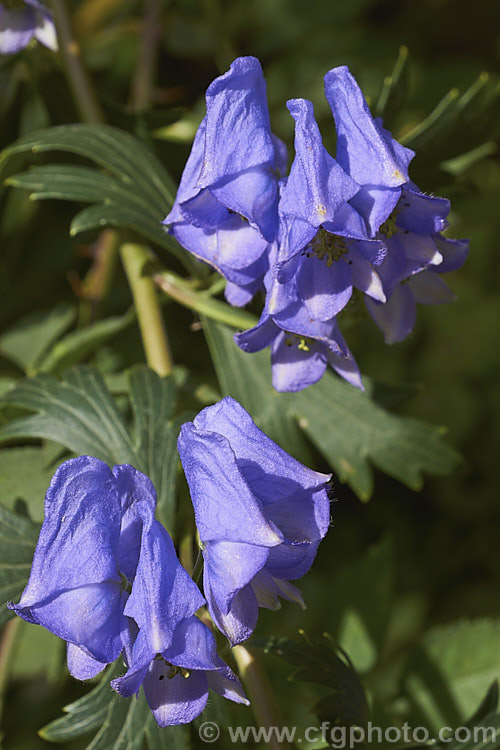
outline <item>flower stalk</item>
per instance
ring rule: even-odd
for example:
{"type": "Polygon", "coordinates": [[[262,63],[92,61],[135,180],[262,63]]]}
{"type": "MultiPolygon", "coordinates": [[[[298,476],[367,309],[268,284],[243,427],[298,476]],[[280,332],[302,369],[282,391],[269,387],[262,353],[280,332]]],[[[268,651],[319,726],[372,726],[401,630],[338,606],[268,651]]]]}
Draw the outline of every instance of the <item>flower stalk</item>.
{"type": "Polygon", "coordinates": [[[151,261],[149,251],[141,245],[130,243],[124,243],[120,249],[121,258],[128,279],[137,313],[141,336],[148,365],[162,377],[169,375],[173,370],[173,362],[161,310],[153,280],[149,277],[142,275],[145,264],[151,261]]]}
{"type": "MultiPolygon", "coordinates": [[[[266,673],[256,656],[243,645],[237,645],[232,648],[232,653],[237,665],[239,674],[251,703],[252,710],[260,727],[284,727],[284,721],[275,699],[274,694],[266,673]]],[[[281,742],[273,735],[269,742],[270,750],[283,750],[294,746],[288,743],[281,742]]]]}
{"type": "Polygon", "coordinates": [[[74,95],[75,102],[82,120],[87,123],[104,123],[104,117],[88,75],[81,61],[79,45],[74,36],[71,26],[66,0],[52,0],[52,10],[60,48],[60,52],[68,80],[74,95]]]}

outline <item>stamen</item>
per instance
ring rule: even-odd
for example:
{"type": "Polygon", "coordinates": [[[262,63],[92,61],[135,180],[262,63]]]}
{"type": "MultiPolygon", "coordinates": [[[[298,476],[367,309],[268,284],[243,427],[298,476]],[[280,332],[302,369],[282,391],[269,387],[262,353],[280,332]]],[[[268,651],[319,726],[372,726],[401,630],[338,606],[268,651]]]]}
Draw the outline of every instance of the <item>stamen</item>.
{"type": "Polygon", "coordinates": [[[399,230],[396,224],[396,219],[398,211],[397,206],[383,224],[379,227],[379,232],[385,236],[389,239],[395,234],[399,231],[399,230]]]}
{"type": "Polygon", "coordinates": [[[331,267],[334,263],[347,254],[349,250],[345,243],[345,238],[331,233],[321,227],[313,239],[304,249],[301,254],[310,257],[314,256],[321,260],[325,260],[327,267],[331,267]]]}
{"type": "Polygon", "coordinates": [[[289,347],[296,345],[299,350],[306,352],[310,352],[310,346],[314,343],[314,339],[306,337],[300,336],[297,334],[287,332],[287,337],[285,340],[285,345],[289,347]]]}

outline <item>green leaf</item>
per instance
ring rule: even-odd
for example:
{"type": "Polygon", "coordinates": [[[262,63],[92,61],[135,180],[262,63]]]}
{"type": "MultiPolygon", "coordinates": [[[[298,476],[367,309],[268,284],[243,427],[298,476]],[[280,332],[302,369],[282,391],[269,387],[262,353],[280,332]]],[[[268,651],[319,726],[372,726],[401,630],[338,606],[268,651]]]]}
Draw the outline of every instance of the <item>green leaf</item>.
{"type": "Polygon", "coordinates": [[[0,451],[0,499],[3,505],[12,510],[16,500],[21,499],[25,501],[29,510],[30,517],[36,521],[42,521],[43,514],[44,497],[55,467],[47,465],[47,459],[46,452],[40,447],[30,446],[5,449],[0,451]]]}
{"type": "Polygon", "coordinates": [[[115,664],[111,669],[107,669],[102,676],[98,685],[83,697],[74,702],[63,707],[64,715],[48,724],[39,731],[40,736],[44,739],[51,742],[65,742],[89,733],[101,725],[106,717],[110,703],[117,697],[110,687],[109,681],[119,673],[115,664]]]}
{"type": "Polygon", "coordinates": [[[17,164],[20,155],[62,150],[89,159],[106,171],[100,171],[87,166],[60,164],[34,167],[27,172],[8,177],[7,182],[12,185],[29,190],[33,200],[52,198],[98,203],[79,214],[71,224],[71,233],[108,226],[123,227],[137,231],[173,253],[191,272],[197,268],[197,262],[167,234],[161,223],[172,205],[176,190],[174,183],[155,155],[139,140],[125,131],[110,126],[77,124],[59,126],[39,131],[18,140],[4,151],[0,159],[0,173],[6,173],[11,163],[17,164]]]}
{"type": "Polygon", "coordinates": [[[5,602],[18,598],[25,586],[30,570],[40,526],[29,519],[12,512],[0,505],[0,547],[1,551],[0,560],[0,626],[13,615],[6,607],[5,602]]]}
{"type": "Polygon", "coordinates": [[[250,413],[258,425],[284,448],[296,455],[300,452],[301,433],[309,438],[336,472],[341,481],[347,482],[361,499],[367,500],[373,492],[373,473],[372,464],[414,489],[421,489],[424,473],[447,474],[456,466],[459,456],[442,441],[444,429],[429,425],[414,419],[396,416],[386,411],[372,401],[369,392],[363,393],[328,371],[320,382],[298,393],[291,394],[275,392],[271,385],[271,373],[268,350],[251,355],[244,353],[234,343],[232,329],[204,318],[202,323],[223,394],[235,397],[250,413]]]}
{"type": "Polygon", "coordinates": [[[433,629],[427,633],[410,664],[405,684],[408,695],[434,728],[446,725],[459,725],[476,710],[493,680],[500,678],[500,653],[498,647],[500,640],[500,620],[479,620],[462,622],[433,629]]]}
{"type": "Polygon", "coordinates": [[[376,116],[384,119],[387,128],[388,122],[401,106],[407,91],[408,76],[407,75],[408,48],[403,45],[399,49],[398,57],[390,75],[385,78],[383,87],[375,109],[376,116]]]}
{"type": "Polygon", "coordinates": [[[171,419],[175,402],[175,386],[172,378],[161,378],[151,370],[142,366],[136,366],[129,371],[130,399],[135,422],[135,451],[138,458],[138,467],[151,478],[156,489],[158,497],[158,505],[157,514],[159,519],[172,534],[174,530],[177,451],[176,447],[178,435],[182,421],[187,421],[182,416],[176,419],[171,419]]]}
{"type": "Polygon", "coordinates": [[[87,366],[79,366],[67,372],[62,381],[43,372],[34,378],[21,380],[4,396],[3,403],[15,405],[36,413],[8,423],[0,429],[0,444],[21,438],[46,438],[59,443],[78,455],[86,454],[99,458],[109,464],[129,463],[149,476],[155,486],[158,497],[158,516],[170,531],[174,530],[175,511],[176,465],[177,460],[176,443],[181,422],[186,420],[186,416],[173,417],[175,402],[175,386],[172,378],[162,378],[143,365],[137,365],[127,374],[135,429],[130,430],[97,369],[87,366]]]}
{"type": "Polygon", "coordinates": [[[363,687],[346,653],[333,643],[327,633],[322,639],[295,641],[290,639],[273,637],[266,641],[254,640],[253,643],[262,647],[267,651],[275,654],[298,668],[291,677],[294,681],[314,683],[330,688],[334,692],[319,700],[312,709],[322,721],[366,727],[368,719],[368,704],[363,687]]]}
{"type": "Polygon", "coordinates": [[[38,362],[53,342],[57,340],[73,322],[76,316],[75,308],[64,305],[47,312],[37,313],[21,320],[12,328],[0,337],[0,352],[20,367],[27,373],[32,373],[36,368],[38,362]]]}
{"type": "Polygon", "coordinates": [[[424,120],[399,138],[400,142],[418,151],[425,148],[430,159],[435,152],[440,162],[446,160],[475,148],[481,143],[492,140],[491,123],[497,123],[500,110],[500,87],[497,80],[483,71],[467,90],[461,95],[457,88],[451,89],[424,120]]]}
{"type": "Polygon", "coordinates": [[[176,727],[158,728],[142,691],[137,699],[133,698],[125,699],[117,695],[110,686],[110,680],[122,671],[119,661],[105,671],[98,685],[85,696],[63,708],[65,715],[51,722],[39,731],[40,737],[51,742],[68,742],[98,729],[96,734],[86,747],[86,750],[141,750],[146,737],[149,750],[179,750],[190,747],[185,741],[189,734],[187,727],[176,727]]]}
{"type": "Polygon", "coordinates": [[[124,316],[112,316],[81,329],[69,333],[54,345],[39,365],[38,369],[42,372],[50,372],[56,374],[69,367],[80,362],[116,335],[127,328],[136,318],[135,309],[131,308],[124,316]]]}
{"type": "Polygon", "coordinates": [[[69,371],[62,383],[51,375],[41,374],[32,379],[25,379],[19,382],[14,389],[4,396],[4,403],[13,404],[38,413],[7,424],[0,431],[0,442],[6,442],[16,438],[46,438],[58,442],[77,454],[91,455],[110,463],[134,463],[135,456],[125,422],[108,391],[99,373],[93,368],[82,366],[69,371]]]}

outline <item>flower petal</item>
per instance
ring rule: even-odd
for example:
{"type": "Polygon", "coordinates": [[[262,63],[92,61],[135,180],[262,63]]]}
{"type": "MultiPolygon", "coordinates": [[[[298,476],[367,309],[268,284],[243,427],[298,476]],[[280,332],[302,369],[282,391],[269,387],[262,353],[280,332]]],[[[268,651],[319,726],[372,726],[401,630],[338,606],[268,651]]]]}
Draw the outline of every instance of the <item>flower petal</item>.
{"type": "Polygon", "coordinates": [[[240,470],[251,489],[261,502],[265,504],[269,501],[287,497],[302,488],[307,489],[321,487],[327,482],[330,476],[310,469],[292,457],[256,426],[248,412],[233,398],[227,397],[219,402],[202,410],[194,420],[194,424],[201,429],[217,431],[228,439],[236,457],[240,470]],[[265,484],[269,484],[269,490],[265,491],[265,484]]]}
{"type": "Polygon", "coordinates": [[[450,211],[450,202],[446,199],[428,195],[406,187],[403,188],[399,206],[401,209],[397,216],[397,226],[404,230],[421,234],[432,234],[443,231],[448,225],[447,217],[450,211]]]}
{"type": "Polygon", "coordinates": [[[469,250],[469,244],[468,240],[455,240],[436,235],[435,240],[437,246],[443,257],[443,260],[436,269],[437,272],[442,273],[456,270],[462,266],[468,256],[469,250]]]}
{"type": "Polygon", "coordinates": [[[82,680],[86,680],[91,679],[104,670],[107,664],[98,661],[88,655],[78,647],[68,642],[67,647],[67,664],[69,672],[75,679],[82,680]]]}
{"type": "Polygon", "coordinates": [[[203,543],[213,540],[220,540],[255,544],[265,547],[273,546],[281,542],[281,536],[277,530],[267,523],[257,500],[246,483],[238,467],[235,455],[227,438],[213,431],[198,429],[195,423],[187,423],[182,426],[178,442],[178,450],[188,483],[194,508],[198,532],[203,543]]]}
{"type": "Polygon", "coordinates": [[[235,343],[245,352],[254,352],[259,351],[269,346],[276,336],[279,334],[280,330],[269,316],[264,313],[257,325],[252,328],[238,334],[234,334],[235,343]]]}
{"type": "Polygon", "coordinates": [[[29,8],[25,8],[18,10],[8,10],[0,5],[0,54],[13,54],[18,52],[27,46],[35,34],[36,26],[35,14],[33,10],[29,8]]]}
{"type": "Polygon", "coordinates": [[[208,685],[207,678],[204,672],[192,671],[186,679],[182,674],[177,674],[172,678],[168,679],[168,667],[160,660],[153,660],[143,682],[146,699],[156,721],[160,727],[190,723],[202,712],[206,705],[208,697],[208,685]]]}
{"type": "Polygon", "coordinates": [[[366,296],[365,301],[369,312],[374,321],[383,332],[386,343],[390,344],[398,342],[404,339],[412,330],[415,324],[416,318],[416,305],[412,294],[407,284],[402,283],[397,285],[390,299],[384,304],[376,303],[366,296]]]}
{"type": "Polygon", "coordinates": [[[337,160],[358,184],[363,185],[381,186],[389,188],[399,186],[408,180],[408,165],[414,156],[414,152],[401,146],[372,116],[359,86],[347,67],[341,66],[329,71],[324,77],[325,93],[334,117],[337,133],[337,160]]]}
{"type": "Polygon", "coordinates": [[[322,343],[315,341],[308,344],[308,351],[299,350],[297,344],[287,345],[289,338],[284,332],[276,338],[271,347],[272,379],[273,387],[279,392],[294,391],[299,391],[321,379],[327,366],[327,349],[322,343]]]}
{"type": "Polygon", "coordinates": [[[327,321],[333,318],[345,307],[352,295],[352,279],[351,266],[341,258],[328,266],[325,261],[314,257],[309,258],[305,257],[300,264],[297,274],[297,287],[299,295],[312,318],[323,321],[327,321]]]}
{"type": "Polygon", "coordinates": [[[180,622],[176,629],[172,645],[161,654],[170,664],[191,670],[216,670],[219,666],[215,639],[209,628],[194,615],[180,622]]]}
{"type": "Polygon", "coordinates": [[[245,705],[250,705],[250,701],[246,697],[240,682],[233,672],[228,666],[224,664],[218,670],[207,674],[208,685],[210,689],[216,692],[223,697],[237,703],[241,703],[245,705]]]}
{"type": "Polygon", "coordinates": [[[455,296],[447,285],[436,272],[430,271],[424,271],[411,277],[408,281],[409,286],[416,302],[423,304],[443,304],[451,302],[455,300],[455,296]]]}
{"type": "Polygon", "coordinates": [[[42,44],[53,51],[58,50],[58,44],[56,30],[50,14],[42,8],[36,15],[37,27],[36,25],[35,35],[36,39],[42,44]]]}
{"type": "Polygon", "coordinates": [[[199,187],[208,187],[218,200],[230,209],[245,216],[251,223],[258,227],[267,241],[274,241],[278,225],[277,206],[278,194],[277,179],[271,170],[275,161],[275,146],[271,134],[265,82],[260,63],[255,57],[240,57],[232,63],[229,71],[212,82],[206,92],[207,110],[207,124],[203,167],[198,181],[199,187]]]}
{"type": "MultiPolygon", "coordinates": [[[[343,203],[353,196],[359,188],[354,182],[324,148],[318,126],[314,117],[313,105],[309,100],[295,99],[287,102],[287,106],[295,122],[295,149],[296,153],[287,182],[283,190],[280,202],[280,213],[285,216],[296,218],[318,227],[326,221],[334,221],[336,213],[343,203]]],[[[296,252],[302,248],[295,248],[296,252]]]]}
{"type": "Polygon", "coordinates": [[[35,552],[30,578],[18,605],[9,606],[26,620],[39,623],[58,636],[81,647],[100,662],[113,662],[122,649],[121,633],[126,623],[122,613],[126,595],[122,590],[120,573],[118,567],[118,551],[121,511],[115,480],[108,466],[97,459],[84,456],[63,463],[56,472],[46,495],[44,520],[35,552]]]}
{"type": "Polygon", "coordinates": [[[269,553],[269,548],[248,544],[236,543],[223,541],[219,542],[211,542],[205,544],[203,554],[205,563],[204,572],[205,588],[209,588],[222,614],[227,614],[235,595],[252,580],[257,573],[265,566],[269,553]]]}
{"type": "Polygon", "coordinates": [[[217,602],[210,589],[205,588],[205,592],[211,617],[217,627],[228,639],[232,647],[233,646],[246,640],[250,637],[257,623],[258,615],[258,602],[250,584],[237,593],[232,602],[230,610],[227,614],[222,614],[218,606],[217,602]]]}
{"type": "Polygon", "coordinates": [[[130,598],[125,609],[125,614],[135,620],[152,654],[163,652],[170,647],[174,636],[174,631],[182,620],[192,615],[204,603],[204,599],[195,584],[179,562],[170,536],[158,521],[154,520],[151,508],[143,502],[141,508],[143,527],[140,556],[130,598]]]}
{"type": "Polygon", "coordinates": [[[140,551],[143,521],[136,511],[135,502],[146,502],[154,512],[157,501],[156,491],[149,477],[127,464],[113,466],[113,474],[116,479],[116,484],[122,510],[122,517],[119,548],[119,569],[132,583],[136,570],[140,551]]]}

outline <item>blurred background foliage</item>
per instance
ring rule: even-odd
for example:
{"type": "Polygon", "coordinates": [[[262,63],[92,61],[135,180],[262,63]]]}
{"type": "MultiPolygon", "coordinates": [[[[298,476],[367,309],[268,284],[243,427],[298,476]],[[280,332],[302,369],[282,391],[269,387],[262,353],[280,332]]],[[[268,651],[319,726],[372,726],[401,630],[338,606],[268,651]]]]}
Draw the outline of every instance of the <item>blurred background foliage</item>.
{"type": "MultiPolygon", "coordinates": [[[[500,234],[500,108],[498,104],[500,49],[497,3],[487,0],[422,0],[418,3],[369,0],[165,0],[159,28],[159,52],[152,107],[132,112],[130,91],[139,53],[143,3],[129,0],[75,0],[70,4],[85,63],[95,82],[108,122],[132,132],[154,149],[175,180],[179,179],[197,125],[203,115],[205,88],[236,56],[250,54],[260,57],[266,77],[273,130],[292,146],[293,124],[283,104],[288,97],[312,98],[326,145],[334,149],[334,129],[323,91],[323,75],[335,65],[348,64],[372,106],[399,139],[418,150],[410,174],[421,189],[452,199],[451,237],[471,237],[471,254],[464,268],[449,279],[458,301],[444,308],[420,308],[415,332],[403,343],[389,348],[354,302],[345,313],[344,330],[362,371],[374,379],[381,399],[395,411],[449,427],[448,439],[464,458],[451,477],[428,479],[419,494],[378,472],[373,499],[365,505],[341,482],[334,480],[333,528],[320,549],[315,567],[302,583],[308,611],[286,605],[281,614],[262,612],[258,635],[263,643],[271,633],[296,639],[299,627],[316,638],[325,630],[340,640],[364,680],[378,720],[424,716],[437,727],[443,716],[472,716],[500,667],[500,558],[498,554],[499,505],[497,468],[500,413],[500,313],[498,245],[500,234]],[[445,700],[430,699],[421,672],[438,653],[451,684],[445,700]],[[464,676],[457,656],[469,650],[473,669],[464,676]],[[387,101],[384,80],[394,71],[398,80],[387,101]],[[467,674],[476,687],[463,692],[467,674]],[[438,106],[441,116],[425,121],[438,106]]],[[[118,263],[112,271],[112,287],[96,311],[84,294],[95,267],[96,233],[71,238],[67,229],[78,205],[57,201],[32,202],[26,192],[1,186],[0,327],[0,391],[4,392],[33,364],[33,325],[52,315],[53,339],[92,320],[124,315],[131,301],[125,277],[118,263]],[[24,345],[21,332],[30,330],[24,345]]],[[[61,643],[49,634],[21,623],[8,669],[10,688],[4,696],[4,746],[9,750],[48,747],[36,730],[60,714],[60,708],[87,690],[65,676],[61,643]]],[[[0,58],[0,147],[39,128],[78,121],[68,86],[53,54],[37,45],[16,56],[0,58]]],[[[170,302],[164,308],[175,360],[180,365],[176,377],[188,408],[210,401],[219,388],[204,339],[194,314],[170,302]]],[[[0,489],[4,505],[25,504],[34,520],[41,520],[44,492],[61,453],[47,440],[41,445],[20,445],[0,451],[0,489]]],[[[132,316],[86,355],[119,394],[121,372],[144,358],[137,326],[132,316]]],[[[326,690],[286,681],[292,667],[271,654],[265,660],[288,723],[315,724],[308,707],[326,690]]],[[[232,721],[253,722],[241,709],[234,709],[232,721]]],[[[9,644],[4,636],[0,657],[3,666],[9,644]]],[[[171,257],[161,256],[175,271],[181,268],[171,257]]],[[[318,453],[317,468],[328,468],[318,453]]],[[[62,746],[85,747],[80,740],[62,746]]]]}

